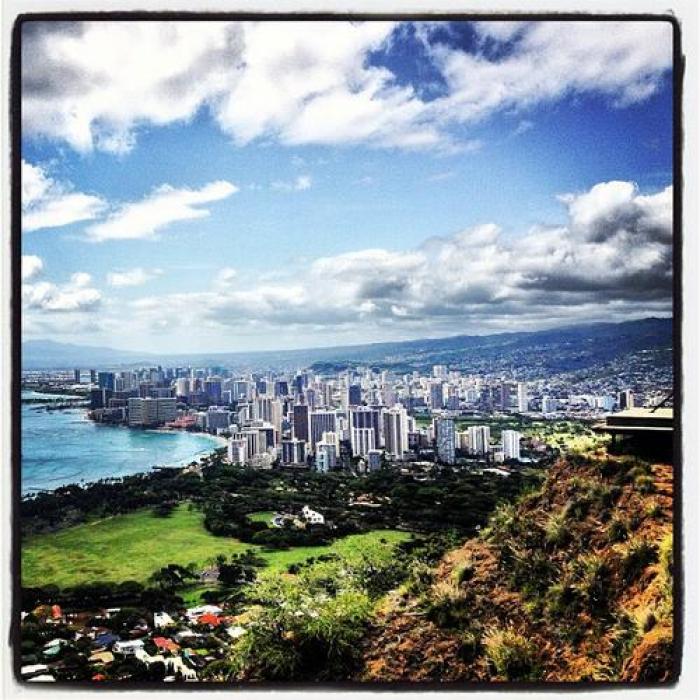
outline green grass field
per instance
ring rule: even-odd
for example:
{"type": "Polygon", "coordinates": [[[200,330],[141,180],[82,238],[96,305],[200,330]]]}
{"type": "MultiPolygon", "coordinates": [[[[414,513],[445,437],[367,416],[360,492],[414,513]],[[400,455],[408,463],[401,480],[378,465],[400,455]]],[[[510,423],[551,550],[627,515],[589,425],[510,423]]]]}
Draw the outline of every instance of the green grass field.
{"type": "Polygon", "coordinates": [[[154,517],[149,509],[68,528],[59,532],[33,536],[22,543],[22,585],[29,587],[53,584],[64,587],[91,582],[118,582],[129,580],[145,582],[154,571],[170,563],[205,565],[220,554],[229,555],[252,548],[267,560],[269,568],[286,568],[289,564],[301,562],[310,557],[332,552],[347,554],[359,551],[383,539],[391,544],[410,538],[410,533],[391,530],[379,530],[343,538],[328,546],[300,547],[285,550],[267,551],[231,538],[215,537],[202,526],[203,515],[199,511],[180,506],[167,518],[154,517]]]}
{"type": "Polygon", "coordinates": [[[272,517],[273,517],[274,513],[273,511],[260,511],[258,512],[252,513],[247,516],[251,521],[256,522],[263,522],[270,526],[272,517]]]}

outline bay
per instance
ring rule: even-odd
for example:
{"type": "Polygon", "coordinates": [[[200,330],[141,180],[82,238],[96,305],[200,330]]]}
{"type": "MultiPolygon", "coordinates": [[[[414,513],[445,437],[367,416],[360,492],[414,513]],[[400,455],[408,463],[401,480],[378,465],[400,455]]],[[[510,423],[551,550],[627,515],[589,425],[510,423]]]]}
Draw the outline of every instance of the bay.
{"type": "MultiPolygon", "coordinates": [[[[154,466],[172,466],[186,464],[209,453],[221,444],[220,440],[210,435],[180,431],[162,431],[130,429],[126,427],[97,424],[87,418],[85,408],[53,411],[36,410],[39,404],[21,404],[21,489],[23,494],[44,490],[51,490],[70,483],[84,483],[106,478],[120,477],[150,470],[154,466]]],[[[24,391],[22,398],[48,398],[48,396],[24,391]]]]}

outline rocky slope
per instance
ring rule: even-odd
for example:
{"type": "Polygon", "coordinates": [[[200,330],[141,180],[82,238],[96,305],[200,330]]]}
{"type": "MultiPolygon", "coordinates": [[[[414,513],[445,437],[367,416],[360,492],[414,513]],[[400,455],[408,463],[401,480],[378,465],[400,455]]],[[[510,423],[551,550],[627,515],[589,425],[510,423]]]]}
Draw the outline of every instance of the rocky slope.
{"type": "Polygon", "coordinates": [[[383,682],[518,681],[576,681],[587,680],[667,682],[673,678],[672,581],[673,569],[672,548],[673,468],[668,464],[648,464],[631,457],[571,456],[556,463],[540,489],[521,498],[515,505],[503,506],[495,513],[488,530],[447,555],[435,570],[416,570],[407,584],[388,598],[365,642],[359,680],[383,682]]]}

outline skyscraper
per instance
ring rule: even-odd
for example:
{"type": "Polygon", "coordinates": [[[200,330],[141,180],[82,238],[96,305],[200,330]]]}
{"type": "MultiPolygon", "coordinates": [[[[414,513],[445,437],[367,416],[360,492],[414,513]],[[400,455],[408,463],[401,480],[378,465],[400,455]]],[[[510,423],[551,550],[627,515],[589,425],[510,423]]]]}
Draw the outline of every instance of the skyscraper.
{"type": "Polygon", "coordinates": [[[429,394],[430,408],[439,410],[444,408],[444,384],[440,381],[433,381],[430,385],[429,394]]]}
{"type": "Polygon", "coordinates": [[[363,457],[367,456],[368,452],[376,448],[374,431],[370,428],[351,428],[351,440],[353,456],[357,457],[358,456],[363,457]]]}
{"type": "Polygon", "coordinates": [[[630,390],[624,390],[618,393],[618,404],[621,411],[626,409],[635,407],[635,404],[633,392],[630,390]]]}
{"type": "Polygon", "coordinates": [[[281,446],[282,448],[281,457],[281,463],[287,465],[300,465],[306,463],[306,441],[295,438],[282,440],[281,446]]]}
{"type": "Polygon", "coordinates": [[[440,417],[437,421],[436,432],[436,449],[439,462],[451,465],[455,463],[455,424],[453,419],[444,417],[440,417]]]}
{"type": "Polygon", "coordinates": [[[529,405],[528,397],[527,392],[527,383],[519,382],[517,386],[517,407],[519,413],[524,413],[528,411],[529,405]]]}
{"type": "Polygon", "coordinates": [[[296,404],[293,408],[293,425],[294,435],[297,439],[302,440],[307,444],[309,440],[309,406],[305,404],[296,404]]]}
{"type": "MultiPolygon", "coordinates": [[[[374,434],[373,439],[373,448],[381,446],[381,409],[377,407],[361,406],[355,406],[348,409],[348,414],[351,444],[353,439],[353,429],[364,428],[368,428],[372,430],[374,434]]],[[[353,443],[353,453],[356,454],[356,447],[353,443]]]]}
{"type": "Polygon", "coordinates": [[[337,463],[337,449],[335,444],[323,441],[319,441],[316,446],[315,467],[317,472],[326,473],[335,468],[337,463]]]}
{"type": "Polygon", "coordinates": [[[310,414],[310,443],[309,447],[312,452],[316,452],[316,444],[321,441],[325,432],[335,432],[336,428],[336,413],[333,411],[315,411],[310,414]]]}
{"type": "Polygon", "coordinates": [[[395,459],[402,459],[404,454],[408,449],[408,423],[406,410],[401,406],[397,405],[390,409],[385,410],[383,416],[384,437],[385,441],[385,448],[387,455],[395,459]]]}
{"type": "Polygon", "coordinates": [[[98,372],[97,380],[99,388],[105,389],[114,390],[114,384],[115,374],[112,372],[98,372]]]}
{"type": "Polygon", "coordinates": [[[502,433],[504,459],[511,459],[520,460],[520,441],[522,436],[520,432],[512,430],[504,430],[502,433]]]}
{"type": "Polygon", "coordinates": [[[356,384],[349,385],[347,390],[348,400],[348,406],[359,406],[362,402],[362,390],[360,385],[356,384]]]}
{"type": "Polygon", "coordinates": [[[487,426],[471,426],[468,428],[469,436],[469,450],[472,455],[484,455],[488,453],[490,442],[490,428],[487,426]]]}

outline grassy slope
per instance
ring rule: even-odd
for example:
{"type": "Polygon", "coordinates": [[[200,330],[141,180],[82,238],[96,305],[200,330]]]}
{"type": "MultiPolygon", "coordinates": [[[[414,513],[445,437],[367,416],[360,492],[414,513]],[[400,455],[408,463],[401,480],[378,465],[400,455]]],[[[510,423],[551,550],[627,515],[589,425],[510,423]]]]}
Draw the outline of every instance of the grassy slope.
{"type": "Polygon", "coordinates": [[[541,491],[522,498],[516,506],[503,509],[492,518],[490,529],[447,555],[436,571],[435,583],[421,593],[398,593],[387,604],[365,646],[365,666],[360,676],[365,681],[422,681],[505,680],[489,662],[487,642],[496,638],[493,633],[510,633],[529,646],[537,679],[550,681],[609,680],[667,680],[671,672],[669,649],[672,643],[670,583],[672,575],[662,553],[671,536],[673,509],[672,466],[658,463],[650,468],[651,485],[640,482],[626,464],[612,460],[606,476],[595,459],[578,467],[562,459],[552,470],[541,491]],[[624,563],[636,541],[652,544],[660,560],[645,563],[627,580],[623,579],[624,563]],[[602,601],[598,612],[591,612],[585,601],[579,613],[576,604],[554,595],[562,582],[574,590],[602,601]],[[628,531],[622,541],[612,541],[608,531],[613,520],[624,522],[628,531]],[[546,541],[558,518],[562,518],[561,541],[546,541]],[[608,573],[586,578],[592,564],[603,565],[608,573]],[[571,507],[588,498],[591,504],[579,515],[571,507]],[[592,493],[610,496],[609,506],[599,505],[592,493]],[[463,585],[456,576],[465,566],[471,573],[463,585]],[[503,559],[506,551],[513,552],[513,560],[503,559]],[[514,572],[521,571],[521,581],[513,580],[514,572]],[[540,593],[533,587],[540,585],[548,591],[540,593]],[[429,610],[444,614],[430,618],[429,610]],[[583,565],[580,579],[574,574],[583,565]],[[541,569],[550,564],[554,570],[541,569]]]}
{"type": "Polygon", "coordinates": [[[149,510],[141,511],[77,526],[54,533],[35,536],[27,539],[22,545],[22,582],[24,586],[38,586],[50,584],[66,587],[93,581],[121,581],[128,580],[145,581],[154,570],[171,563],[204,565],[219,554],[229,555],[249,549],[259,551],[271,567],[284,567],[312,556],[330,552],[346,553],[352,550],[360,550],[369,543],[384,538],[391,543],[409,538],[409,533],[394,531],[378,531],[346,537],[328,546],[294,548],[289,550],[266,551],[231,538],[215,537],[203,528],[201,512],[181,506],[168,518],[155,518],[149,510]]]}

